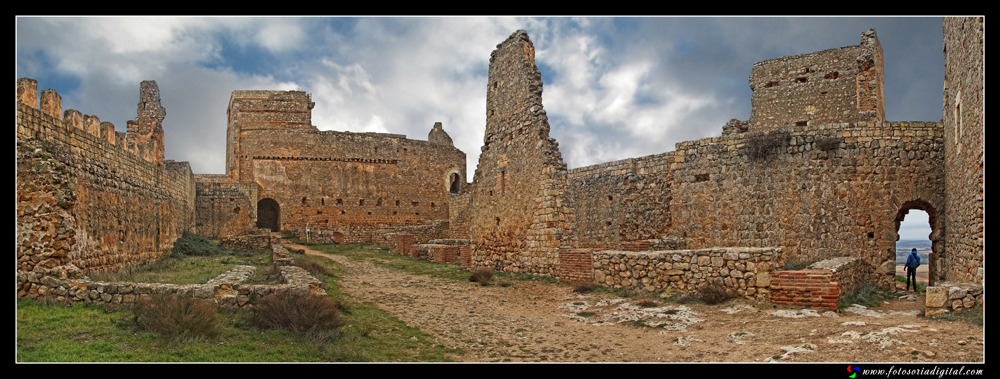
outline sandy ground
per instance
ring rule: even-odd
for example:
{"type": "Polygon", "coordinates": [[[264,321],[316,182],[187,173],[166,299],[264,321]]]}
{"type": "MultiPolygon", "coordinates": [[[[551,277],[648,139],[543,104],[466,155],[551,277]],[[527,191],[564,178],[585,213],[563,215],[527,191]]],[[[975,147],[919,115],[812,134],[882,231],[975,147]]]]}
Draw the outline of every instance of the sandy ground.
{"type": "Polygon", "coordinates": [[[853,307],[839,313],[781,307],[744,300],[732,300],[719,305],[659,303],[642,306],[635,301],[603,294],[576,294],[569,285],[524,281],[516,281],[509,287],[454,281],[410,274],[350,260],[341,256],[322,254],[301,246],[290,245],[294,248],[304,248],[308,254],[325,256],[345,266],[347,272],[340,281],[345,292],[358,299],[371,301],[408,324],[434,336],[444,345],[461,349],[465,354],[452,357],[455,361],[480,362],[765,362],[774,360],[789,362],[984,362],[984,328],[961,321],[932,320],[922,317],[924,297],[911,295],[891,301],[876,309],[853,307]]]}

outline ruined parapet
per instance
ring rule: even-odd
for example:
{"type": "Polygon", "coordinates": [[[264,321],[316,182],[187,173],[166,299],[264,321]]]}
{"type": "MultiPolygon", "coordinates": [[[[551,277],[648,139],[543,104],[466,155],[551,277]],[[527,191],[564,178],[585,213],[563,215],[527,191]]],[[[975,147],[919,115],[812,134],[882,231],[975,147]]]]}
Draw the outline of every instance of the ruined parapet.
{"type": "Polygon", "coordinates": [[[116,134],[113,123],[107,122],[101,122],[100,127],[100,132],[99,136],[102,140],[106,141],[114,146],[116,143],[116,134]]]}
{"type": "Polygon", "coordinates": [[[64,112],[63,120],[67,126],[76,127],[74,128],[83,130],[83,115],[80,111],[73,109],[69,109],[64,112]]]}
{"type": "Polygon", "coordinates": [[[101,133],[101,122],[98,116],[90,115],[83,115],[83,129],[88,133],[96,137],[100,137],[101,133]]]}
{"type": "Polygon", "coordinates": [[[542,84],[540,74],[534,60],[534,48],[525,30],[518,30],[491,53],[487,87],[486,128],[483,147],[473,183],[472,196],[470,208],[475,210],[471,217],[471,238],[473,242],[473,266],[493,267],[496,260],[504,263],[504,270],[518,272],[554,275],[559,263],[559,249],[576,247],[575,223],[568,188],[567,169],[555,140],[549,137],[549,125],[542,104],[542,84]]]}
{"type": "Polygon", "coordinates": [[[60,95],[53,89],[46,89],[41,92],[40,103],[40,108],[43,112],[54,116],[60,120],[62,117],[62,100],[60,95]]]}
{"type": "Polygon", "coordinates": [[[161,125],[167,113],[160,103],[160,93],[156,81],[148,80],[140,83],[140,100],[137,106],[137,118],[127,122],[127,146],[146,160],[157,165],[162,165],[164,157],[164,133],[161,125]]]}
{"type": "Polygon", "coordinates": [[[863,33],[861,43],[857,45],[792,56],[777,58],[755,63],[750,76],[750,86],[753,91],[751,116],[749,122],[752,129],[757,131],[796,126],[867,121],[884,121],[884,89],[882,51],[874,29],[863,33]]]}
{"type": "Polygon", "coordinates": [[[38,104],[37,81],[29,78],[19,78],[16,83],[16,100],[33,108],[38,108],[38,104]]]}
{"type": "Polygon", "coordinates": [[[985,131],[985,90],[984,17],[955,18],[946,16],[943,21],[943,44],[945,68],[943,109],[944,139],[944,166],[949,168],[944,174],[944,185],[946,189],[945,222],[947,229],[945,253],[940,256],[942,270],[939,278],[931,278],[932,284],[939,279],[957,282],[973,282],[982,284],[984,279],[982,272],[985,266],[984,216],[985,208],[984,161],[985,131]]]}
{"type": "Polygon", "coordinates": [[[443,129],[441,122],[436,122],[433,127],[428,136],[428,141],[432,143],[453,146],[453,142],[451,138],[443,129]]]}

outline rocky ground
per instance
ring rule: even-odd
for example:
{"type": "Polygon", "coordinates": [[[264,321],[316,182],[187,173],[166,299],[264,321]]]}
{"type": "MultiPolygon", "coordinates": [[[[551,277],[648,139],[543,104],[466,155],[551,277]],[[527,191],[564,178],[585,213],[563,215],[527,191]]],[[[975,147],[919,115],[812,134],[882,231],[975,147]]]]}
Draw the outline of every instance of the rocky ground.
{"type": "Polygon", "coordinates": [[[875,309],[854,306],[840,313],[779,307],[770,304],[741,300],[731,300],[719,305],[657,301],[650,303],[603,294],[577,294],[570,285],[517,280],[509,287],[454,281],[405,273],[306,249],[307,254],[323,255],[347,267],[341,283],[345,292],[358,299],[371,301],[408,324],[437,337],[442,344],[463,350],[463,355],[452,357],[456,361],[477,362],[717,362],[984,362],[984,328],[964,321],[931,320],[921,316],[923,296],[904,296],[875,309]]]}

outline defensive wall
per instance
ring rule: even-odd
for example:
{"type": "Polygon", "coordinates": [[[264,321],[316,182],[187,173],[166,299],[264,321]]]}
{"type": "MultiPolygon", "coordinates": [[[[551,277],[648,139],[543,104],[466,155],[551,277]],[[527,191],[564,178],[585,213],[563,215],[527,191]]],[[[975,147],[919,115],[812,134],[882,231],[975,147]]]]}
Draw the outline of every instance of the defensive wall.
{"type": "Polygon", "coordinates": [[[18,295],[38,294],[40,280],[51,275],[64,278],[88,270],[100,271],[116,269],[159,257],[169,250],[177,238],[195,224],[195,186],[190,167],[186,162],[163,161],[156,164],[155,155],[139,154],[121,142],[131,139],[130,134],[119,139],[111,123],[100,123],[93,115],[82,118],[93,120],[86,124],[75,122],[78,111],[68,110],[62,115],[58,94],[51,90],[43,91],[42,110],[38,107],[37,82],[31,79],[19,79],[17,83],[17,197],[18,295]],[[99,124],[100,128],[83,128],[99,124]]]}
{"type": "Polygon", "coordinates": [[[424,225],[449,218],[449,192],[460,191],[465,181],[465,154],[454,147],[438,122],[432,129],[428,141],[412,140],[397,134],[320,131],[310,123],[313,104],[309,95],[299,91],[234,91],[228,111],[227,175],[238,183],[257,184],[256,227],[277,230],[304,228],[341,231],[347,242],[372,242],[372,233],[385,227],[424,225]]]}
{"type": "Polygon", "coordinates": [[[867,280],[889,287],[893,281],[899,224],[910,209],[927,211],[934,254],[944,256],[945,166],[945,129],[941,122],[885,122],[881,49],[873,29],[863,34],[861,45],[763,61],[755,65],[750,79],[754,92],[754,111],[749,122],[734,120],[723,127],[723,136],[679,143],[674,151],[563,171],[557,143],[548,137],[548,126],[540,100],[542,86],[533,61],[533,48],[524,31],[516,32],[492,53],[487,95],[487,129],[471,195],[473,266],[497,268],[499,261],[507,271],[555,274],[574,271],[560,267],[559,251],[577,253],[585,248],[595,255],[602,249],[616,250],[639,241],[666,238],[683,242],[687,249],[711,249],[735,247],[779,248],[784,260],[814,262],[840,257],[854,257],[867,265],[867,280]],[[542,249],[528,234],[541,235],[548,226],[546,246],[563,248],[554,252],[542,249]]]}

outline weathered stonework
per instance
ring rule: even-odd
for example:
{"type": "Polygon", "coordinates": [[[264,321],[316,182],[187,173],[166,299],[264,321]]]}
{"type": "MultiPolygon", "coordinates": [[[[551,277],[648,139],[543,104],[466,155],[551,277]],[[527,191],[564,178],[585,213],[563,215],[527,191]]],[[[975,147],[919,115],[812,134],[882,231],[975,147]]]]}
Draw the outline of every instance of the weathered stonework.
{"type": "Polygon", "coordinates": [[[539,72],[534,62],[534,48],[525,31],[519,30],[495,49],[490,58],[486,111],[486,133],[471,192],[471,213],[472,265],[478,267],[495,267],[501,262],[504,271],[550,275],[554,275],[559,263],[559,249],[576,247],[572,201],[568,191],[567,170],[555,140],[549,137],[549,125],[541,101],[542,85],[539,72]]]}
{"type": "Polygon", "coordinates": [[[945,165],[948,169],[945,174],[947,235],[946,246],[938,264],[933,266],[943,268],[934,278],[958,282],[984,283],[984,217],[985,189],[984,178],[985,108],[984,17],[960,18],[947,18],[943,20],[945,67],[945,82],[943,119],[945,135],[945,165]]]}
{"type": "Polygon", "coordinates": [[[754,64],[750,79],[750,86],[753,91],[751,116],[749,122],[751,130],[768,130],[787,127],[863,121],[884,121],[884,89],[882,51],[875,32],[873,28],[863,34],[861,44],[806,54],[771,59],[754,64]]]}
{"type": "Polygon", "coordinates": [[[347,242],[372,242],[372,232],[385,227],[425,225],[435,221],[449,219],[449,190],[453,181],[465,183],[465,154],[453,146],[439,123],[432,131],[433,142],[406,139],[403,135],[391,134],[320,131],[310,123],[313,104],[308,94],[297,91],[234,91],[228,111],[227,175],[238,183],[256,184],[259,188],[254,206],[257,212],[256,227],[270,229],[274,231],[307,227],[314,230],[336,230],[344,234],[347,242]]]}

